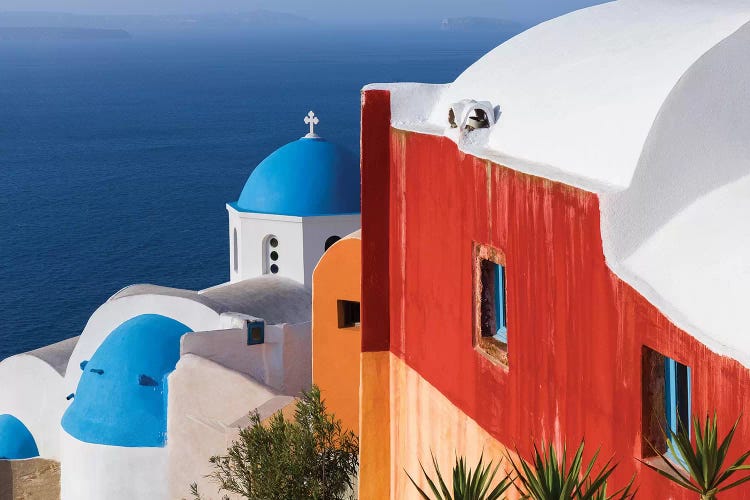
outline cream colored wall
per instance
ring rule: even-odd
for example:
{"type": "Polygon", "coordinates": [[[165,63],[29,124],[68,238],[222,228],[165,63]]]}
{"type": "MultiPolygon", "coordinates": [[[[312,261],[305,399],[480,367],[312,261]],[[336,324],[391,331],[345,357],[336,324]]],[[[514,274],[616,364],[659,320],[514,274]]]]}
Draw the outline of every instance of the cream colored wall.
{"type": "Polygon", "coordinates": [[[248,415],[252,411],[277,396],[275,392],[250,377],[198,356],[187,354],[182,356],[175,370],[169,377],[169,408],[167,434],[169,499],[193,498],[189,495],[189,485],[196,481],[206,499],[221,499],[216,486],[204,477],[212,471],[208,460],[213,455],[225,454],[228,447],[236,436],[235,422],[248,415]]]}
{"type": "Polygon", "coordinates": [[[280,393],[296,397],[303,390],[309,389],[311,382],[310,370],[311,358],[311,322],[296,324],[265,325],[265,340],[263,344],[247,345],[247,328],[221,330],[186,334],[181,339],[181,356],[192,354],[212,361],[228,368],[250,376],[280,393]]]}

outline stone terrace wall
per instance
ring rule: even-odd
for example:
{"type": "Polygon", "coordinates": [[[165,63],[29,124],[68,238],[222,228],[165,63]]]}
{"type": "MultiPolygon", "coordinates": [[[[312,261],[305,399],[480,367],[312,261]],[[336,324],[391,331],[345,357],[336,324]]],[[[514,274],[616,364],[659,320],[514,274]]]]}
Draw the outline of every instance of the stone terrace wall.
{"type": "Polygon", "coordinates": [[[0,460],[0,500],[60,500],[60,462],[38,458],[23,460],[0,460]]]}

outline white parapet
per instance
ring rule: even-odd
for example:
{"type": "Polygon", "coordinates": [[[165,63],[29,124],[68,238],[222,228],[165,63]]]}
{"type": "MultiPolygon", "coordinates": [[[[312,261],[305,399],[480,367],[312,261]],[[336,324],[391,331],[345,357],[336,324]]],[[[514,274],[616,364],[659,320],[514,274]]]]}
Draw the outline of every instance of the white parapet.
{"type": "Polygon", "coordinates": [[[80,441],[61,431],[61,448],[62,452],[61,469],[61,500],[132,500],[136,499],[163,500],[168,499],[167,470],[167,449],[162,447],[138,448],[107,446],[91,444],[80,441]]]}

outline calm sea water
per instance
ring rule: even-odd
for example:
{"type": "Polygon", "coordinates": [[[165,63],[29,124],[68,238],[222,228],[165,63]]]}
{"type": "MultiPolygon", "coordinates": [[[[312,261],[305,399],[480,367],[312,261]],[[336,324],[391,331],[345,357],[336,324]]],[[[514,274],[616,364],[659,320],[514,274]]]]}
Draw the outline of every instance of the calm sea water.
{"type": "Polygon", "coordinates": [[[499,35],[404,30],[318,31],[295,34],[193,39],[146,36],[122,41],[80,42],[0,42],[0,358],[80,334],[90,314],[112,294],[128,284],[145,282],[197,290],[228,279],[227,215],[223,204],[236,199],[253,167],[276,148],[306,133],[303,117],[312,108],[320,117],[319,133],[356,151],[359,131],[359,91],[366,83],[390,81],[451,82],[463,69],[504,39],[499,35]]]}

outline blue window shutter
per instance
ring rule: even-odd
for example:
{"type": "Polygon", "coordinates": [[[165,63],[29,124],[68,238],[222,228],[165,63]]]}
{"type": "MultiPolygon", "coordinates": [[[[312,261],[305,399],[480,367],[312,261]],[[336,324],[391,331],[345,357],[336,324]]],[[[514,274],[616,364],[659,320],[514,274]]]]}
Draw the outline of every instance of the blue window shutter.
{"type": "Polygon", "coordinates": [[[688,390],[687,413],[687,418],[685,424],[690,430],[691,426],[691,422],[693,418],[693,376],[692,371],[688,365],[687,370],[687,375],[688,379],[687,382],[688,390]]]}
{"type": "MultiPolygon", "coordinates": [[[[670,358],[665,358],[665,413],[666,427],[676,433],[680,423],[690,430],[692,396],[691,395],[691,368],[681,364],[670,358]]],[[[669,449],[666,454],[668,457],[684,465],[684,459],[681,457],[674,457],[669,449]]]]}
{"type": "Polygon", "coordinates": [[[496,265],[495,270],[495,307],[496,327],[497,331],[495,338],[500,341],[507,344],[506,304],[505,290],[505,268],[500,265],[496,265]]]}
{"type": "Polygon", "coordinates": [[[666,357],[665,362],[665,419],[666,427],[674,432],[677,432],[677,403],[676,370],[675,361],[666,357]]]}

